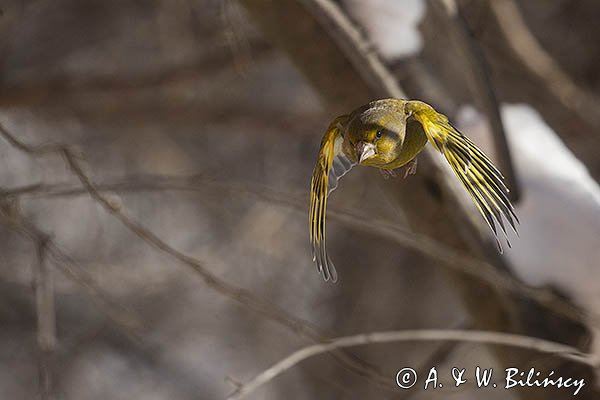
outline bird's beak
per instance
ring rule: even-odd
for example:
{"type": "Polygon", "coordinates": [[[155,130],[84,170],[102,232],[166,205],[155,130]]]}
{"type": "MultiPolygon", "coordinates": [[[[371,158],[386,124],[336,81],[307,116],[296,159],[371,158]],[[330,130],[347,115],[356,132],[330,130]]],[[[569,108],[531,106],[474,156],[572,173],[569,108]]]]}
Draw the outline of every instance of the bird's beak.
{"type": "Polygon", "coordinates": [[[356,146],[356,153],[359,159],[359,163],[361,163],[366,160],[376,155],[376,148],[374,144],[370,143],[359,142],[356,146]]]}

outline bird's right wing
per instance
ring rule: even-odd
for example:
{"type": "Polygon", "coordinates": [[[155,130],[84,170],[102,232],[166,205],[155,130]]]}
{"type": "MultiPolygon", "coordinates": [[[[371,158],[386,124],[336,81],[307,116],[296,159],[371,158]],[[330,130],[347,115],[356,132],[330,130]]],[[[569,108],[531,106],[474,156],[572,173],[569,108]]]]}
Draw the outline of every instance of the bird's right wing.
{"type": "Polygon", "coordinates": [[[310,236],[313,258],[318,270],[326,281],[332,280],[334,283],[337,279],[337,273],[333,264],[326,251],[326,208],[328,195],[337,188],[339,181],[355,164],[343,154],[342,149],[343,137],[341,131],[341,124],[348,117],[342,116],[333,121],[327,130],[322,140],[316,165],[313,172],[311,183],[309,220],[310,228],[310,236]]]}

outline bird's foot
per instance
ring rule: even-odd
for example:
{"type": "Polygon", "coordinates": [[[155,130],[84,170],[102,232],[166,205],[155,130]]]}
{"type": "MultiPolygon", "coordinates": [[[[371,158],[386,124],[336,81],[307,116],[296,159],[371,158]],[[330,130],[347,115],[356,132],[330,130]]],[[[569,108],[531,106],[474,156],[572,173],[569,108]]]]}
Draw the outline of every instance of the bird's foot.
{"type": "Polygon", "coordinates": [[[389,179],[390,177],[394,178],[398,177],[397,170],[393,169],[379,169],[380,172],[384,179],[389,179]]]}
{"type": "Polygon", "coordinates": [[[406,169],[404,174],[404,178],[405,178],[409,175],[413,175],[416,174],[417,168],[417,160],[416,158],[407,163],[406,165],[406,169]]]}

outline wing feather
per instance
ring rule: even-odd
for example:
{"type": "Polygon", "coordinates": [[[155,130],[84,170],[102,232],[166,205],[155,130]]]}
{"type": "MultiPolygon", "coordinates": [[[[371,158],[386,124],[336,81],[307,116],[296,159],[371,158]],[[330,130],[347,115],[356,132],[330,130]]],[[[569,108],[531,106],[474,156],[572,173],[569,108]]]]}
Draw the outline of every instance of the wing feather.
{"type": "Polygon", "coordinates": [[[343,138],[340,129],[340,124],[347,117],[343,116],[336,119],[328,128],[322,140],[316,165],[314,169],[311,182],[309,221],[310,229],[310,236],[313,260],[325,280],[335,282],[337,278],[337,273],[334,265],[327,253],[326,246],[326,211],[328,195],[337,188],[339,181],[354,165],[341,151],[343,138]]]}
{"type": "MultiPolygon", "coordinates": [[[[333,161],[332,166],[328,175],[328,186],[329,194],[334,191],[338,187],[339,181],[342,177],[348,173],[356,164],[354,163],[340,151],[334,158],[333,161]]],[[[339,136],[335,141],[343,141],[343,137],[339,136]]]]}
{"type": "Polygon", "coordinates": [[[454,127],[443,114],[437,113],[433,108],[426,104],[418,101],[411,101],[408,108],[416,120],[420,122],[429,140],[436,149],[442,153],[483,217],[487,224],[494,234],[500,251],[502,251],[498,237],[498,224],[509,247],[510,243],[504,222],[505,219],[516,234],[519,221],[512,204],[508,198],[509,189],[505,185],[503,176],[488,157],[469,139],[454,127]]]}

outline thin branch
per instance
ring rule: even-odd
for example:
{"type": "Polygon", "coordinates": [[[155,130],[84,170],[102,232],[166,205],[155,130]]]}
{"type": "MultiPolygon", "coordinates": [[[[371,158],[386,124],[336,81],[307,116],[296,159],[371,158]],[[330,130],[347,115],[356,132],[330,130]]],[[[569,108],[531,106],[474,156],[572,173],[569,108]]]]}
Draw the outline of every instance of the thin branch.
{"type": "Polygon", "coordinates": [[[600,368],[600,360],[597,355],[584,353],[573,347],[554,342],[532,337],[506,333],[482,331],[446,330],[406,330],[368,333],[336,338],[325,343],[309,346],[297,351],[265,370],[247,383],[241,386],[231,395],[226,398],[230,400],[238,400],[246,396],[284,372],[307,358],[313,357],[335,349],[382,343],[415,341],[419,342],[436,341],[446,341],[463,342],[507,346],[527,350],[550,354],[560,358],[594,368],[600,368]]]}
{"type": "Polygon", "coordinates": [[[38,381],[40,398],[43,400],[49,400],[53,398],[54,356],[56,345],[56,328],[55,305],[53,279],[51,270],[47,264],[46,256],[47,248],[47,241],[44,237],[34,241],[36,250],[36,260],[33,268],[34,272],[35,298],[37,321],[37,335],[39,380],[38,381]]]}
{"type": "MultiPolygon", "coordinates": [[[[291,329],[298,334],[314,341],[322,340],[326,335],[315,326],[307,321],[295,317],[269,302],[257,297],[248,291],[222,280],[206,269],[200,261],[176,250],[142,225],[129,217],[123,211],[109,199],[100,193],[84,171],[73,153],[68,148],[63,148],[62,153],[70,169],[77,177],[82,185],[94,200],[100,204],[107,212],[118,220],[133,233],[149,245],[166,254],[185,265],[191,268],[204,280],[205,284],[225,296],[291,329]]],[[[353,355],[342,352],[332,352],[332,356],[352,371],[387,389],[393,388],[378,370],[353,355]]]]}
{"type": "MultiPolygon", "coordinates": [[[[139,319],[133,313],[113,304],[103,292],[90,275],[69,256],[65,253],[50,239],[49,235],[43,232],[27,219],[21,215],[18,209],[18,205],[14,204],[14,200],[18,193],[12,193],[6,190],[0,190],[0,197],[2,201],[2,207],[0,207],[0,214],[5,221],[9,221],[12,228],[32,239],[36,243],[44,243],[44,254],[48,254],[56,261],[55,265],[68,277],[83,288],[100,310],[129,336],[133,339],[139,340],[142,325],[139,319]]],[[[64,151],[73,152],[65,146],[60,144],[45,144],[37,146],[28,146],[9,132],[4,126],[0,123],[0,135],[14,147],[25,153],[34,156],[41,156],[60,153],[64,151]]],[[[27,189],[34,190],[37,185],[31,185],[27,189]]]]}
{"type": "Polygon", "coordinates": [[[581,119],[596,127],[600,127],[600,99],[592,93],[578,86],[560,66],[544,49],[529,29],[515,1],[511,0],[496,0],[488,2],[498,22],[501,31],[510,47],[519,58],[531,74],[539,79],[546,87],[560,102],[564,108],[576,114],[581,119]]]}
{"type": "MultiPolygon", "coordinates": [[[[447,267],[452,268],[481,280],[493,287],[509,291],[531,299],[559,314],[574,321],[592,323],[600,326],[600,317],[580,310],[551,292],[528,287],[507,274],[502,274],[486,262],[462,254],[430,238],[409,231],[397,225],[384,221],[369,219],[358,213],[331,207],[330,215],[332,219],[358,230],[384,237],[406,247],[417,251],[439,262],[447,267]]],[[[119,183],[98,185],[96,189],[100,191],[117,192],[156,191],[171,190],[197,192],[204,192],[208,189],[228,191],[297,210],[305,213],[305,203],[301,197],[276,192],[256,184],[234,184],[195,177],[169,178],[154,176],[147,176],[142,178],[130,179],[119,183]]],[[[49,196],[56,197],[88,194],[88,190],[68,185],[31,185],[18,192],[28,196],[49,196]]]]}
{"type": "Polygon", "coordinates": [[[435,105],[437,109],[448,115],[454,115],[458,111],[459,105],[444,86],[440,80],[436,77],[431,69],[431,66],[423,61],[420,55],[413,55],[409,56],[404,56],[389,62],[389,67],[398,80],[399,84],[410,95],[413,93],[424,99],[428,99],[428,102],[435,105]]]}
{"type": "MultiPolygon", "coordinates": [[[[29,146],[20,141],[0,125],[0,134],[17,148],[33,155],[41,155],[53,152],[62,155],[67,165],[79,180],[83,188],[78,190],[88,194],[136,235],[149,244],[191,268],[203,278],[207,286],[243,305],[252,309],[268,318],[278,322],[300,335],[317,342],[326,339],[326,335],[306,321],[291,316],[276,306],[253,295],[249,292],[219,279],[205,268],[199,261],[175,250],[142,225],[128,217],[119,206],[102,194],[85,173],[73,151],[63,145],[29,146]]],[[[483,279],[495,287],[499,287],[521,294],[525,294],[543,304],[548,304],[548,299],[540,296],[540,292],[527,287],[508,275],[504,276],[486,262],[463,255],[448,247],[429,238],[404,230],[383,221],[369,220],[348,212],[332,210],[331,217],[367,232],[373,232],[420,251],[427,255],[463,272],[483,279]]],[[[337,350],[332,355],[350,370],[387,389],[393,388],[380,372],[357,357],[337,350]]],[[[261,188],[256,188],[254,193],[257,197],[287,205],[293,204],[304,212],[304,204],[261,188]]],[[[553,303],[550,308],[572,318],[581,313],[565,301],[557,304],[553,303]]],[[[42,190],[48,190],[55,195],[61,194],[51,186],[31,185],[24,188],[20,193],[32,195],[42,190]]],[[[238,192],[244,192],[243,185],[226,185],[220,184],[221,188],[238,192]]],[[[67,188],[67,193],[76,194],[73,188],[67,188]]],[[[253,193],[246,186],[245,193],[253,193]]],[[[159,179],[157,185],[162,186],[159,179]]],[[[163,183],[162,187],[170,186],[163,183]]],[[[207,186],[205,181],[202,186],[207,186]]],[[[189,179],[187,185],[189,191],[189,179]]]]}
{"type": "MultiPolygon", "coordinates": [[[[90,77],[84,80],[74,81],[70,76],[57,77],[47,81],[35,82],[29,82],[20,86],[4,88],[0,95],[0,106],[30,105],[48,103],[55,104],[58,98],[60,103],[74,95],[97,95],[101,94],[122,95],[129,95],[145,90],[149,90],[172,85],[178,85],[198,81],[202,78],[206,78],[212,71],[222,73],[233,70],[235,66],[231,61],[231,55],[219,49],[198,59],[179,65],[169,66],[155,72],[138,74],[131,76],[115,76],[111,75],[90,77]]],[[[253,42],[250,49],[253,57],[260,59],[271,53],[271,47],[262,42],[253,42]]]]}
{"type": "Polygon", "coordinates": [[[314,334],[316,328],[303,324],[297,324],[297,321],[290,320],[287,315],[279,310],[275,311],[270,305],[253,297],[249,292],[221,280],[215,275],[204,267],[200,261],[176,250],[142,225],[132,219],[121,210],[119,205],[112,201],[100,192],[84,172],[79,162],[70,150],[63,148],[61,152],[69,168],[79,180],[81,184],[94,201],[98,202],[109,214],[118,220],[127,228],[146,243],[193,269],[204,281],[207,285],[219,292],[262,313],[267,313],[277,320],[294,327],[296,331],[314,334]]]}
{"type": "Polygon", "coordinates": [[[313,12],[315,18],[320,21],[341,48],[346,54],[348,59],[354,66],[365,82],[369,82],[372,87],[377,89],[379,95],[403,98],[407,97],[398,84],[395,78],[381,60],[371,44],[365,38],[343,11],[336,3],[330,0],[300,0],[309,11],[313,12]]]}
{"type": "Polygon", "coordinates": [[[509,196],[513,202],[517,202],[520,195],[520,190],[507,139],[500,113],[499,105],[484,56],[479,45],[473,38],[467,23],[462,15],[456,0],[430,0],[429,3],[434,11],[444,19],[447,20],[451,36],[462,56],[458,59],[462,60],[467,70],[471,72],[469,82],[473,86],[472,93],[482,107],[490,126],[499,165],[505,177],[507,185],[510,189],[509,196]]]}
{"type": "MultiPolygon", "coordinates": [[[[527,286],[509,274],[495,268],[484,260],[467,255],[430,237],[413,231],[396,223],[367,216],[355,210],[342,209],[330,204],[328,211],[328,217],[351,228],[381,237],[418,252],[429,259],[437,261],[442,266],[450,268],[486,283],[491,287],[507,291],[530,299],[550,310],[570,320],[600,326],[600,316],[588,311],[584,312],[550,291],[527,286]]],[[[301,212],[306,212],[305,194],[297,195],[275,191],[258,183],[249,183],[229,182],[202,177],[171,177],[148,175],[131,177],[119,182],[97,184],[96,189],[101,192],[127,193],[145,191],[178,191],[203,193],[209,190],[216,190],[239,195],[256,200],[264,201],[301,212]]],[[[36,197],[53,197],[76,196],[88,194],[87,189],[67,184],[48,185],[36,184],[11,189],[5,193],[36,197]]]]}
{"type": "Polygon", "coordinates": [[[0,123],[0,134],[10,145],[27,154],[34,156],[39,156],[43,155],[56,153],[61,152],[64,146],[57,144],[52,143],[33,146],[28,145],[24,143],[18,139],[12,134],[0,123]]]}
{"type": "MultiPolygon", "coordinates": [[[[255,296],[249,291],[229,283],[219,278],[211,272],[197,259],[180,252],[169,245],[141,224],[131,218],[116,204],[100,192],[85,173],[79,162],[78,156],[67,145],[57,144],[38,146],[30,146],[17,139],[0,124],[0,135],[15,147],[31,155],[38,155],[52,153],[62,156],[67,166],[78,179],[87,193],[113,217],[119,221],[135,235],[149,245],[192,269],[196,274],[200,276],[208,287],[244,306],[284,326],[297,334],[314,342],[325,340],[329,335],[308,321],[291,315],[271,302],[255,296]]],[[[382,374],[373,366],[353,355],[342,351],[334,351],[332,356],[351,371],[388,390],[395,389],[382,374]]]]}
{"type": "Polygon", "coordinates": [[[231,0],[222,0],[220,4],[220,17],[224,32],[226,41],[233,58],[233,61],[237,71],[243,76],[247,76],[249,67],[251,64],[250,50],[250,45],[246,36],[244,36],[239,27],[239,9],[235,8],[240,6],[231,0]],[[234,11],[238,12],[234,15],[234,11]],[[235,17],[238,17],[236,22],[235,17]]]}
{"type": "MultiPolygon", "coordinates": [[[[460,342],[442,341],[437,346],[432,353],[420,361],[419,366],[415,368],[418,376],[425,375],[430,370],[431,366],[436,365],[444,364],[460,344],[460,342]]],[[[472,330],[471,324],[464,321],[459,322],[451,325],[453,326],[446,328],[452,330],[459,330],[461,331],[472,330]]],[[[415,397],[419,397],[419,393],[414,391],[405,391],[406,397],[402,400],[409,400],[415,397]]]]}
{"type": "Polygon", "coordinates": [[[1,222],[7,223],[8,227],[27,237],[35,243],[44,243],[44,256],[50,256],[54,261],[54,266],[60,270],[65,276],[80,286],[104,315],[117,326],[130,338],[139,341],[141,340],[142,322],[136,313],[112,302],[86,270],[56,245],[49,235],[42,231],[20,213],[17,206],[8,207],[5,203],[0,209],[1,222]]]}
{"type": "MultiPolygon", "coordinates": [[[[419,372],[429,370],[432,365],[443,364],[452,354],[459,344],[460,343],[448,341],[448,342],[442,341],[434,351],[421,361],[420,365],[415,369],[419,372]]],[[[469,331],[473,330],[471,323],[463,320],[458,323],[455,323],[446,328],[449,330],[456,331],[469,331]]]]}
{"type": "Polygon", "coordinates": [[[137,341],[141,341],[144,330],[144,325],[139,315],[131,309],[122,306],[111,301],[87,271],[72,258],[59,248],[53,241],[48,244],[48,252],[55,261],[54,265],[70,279],[81,286],[96,306],[108,319],[114,323],[130,338],[137,341]]]}

